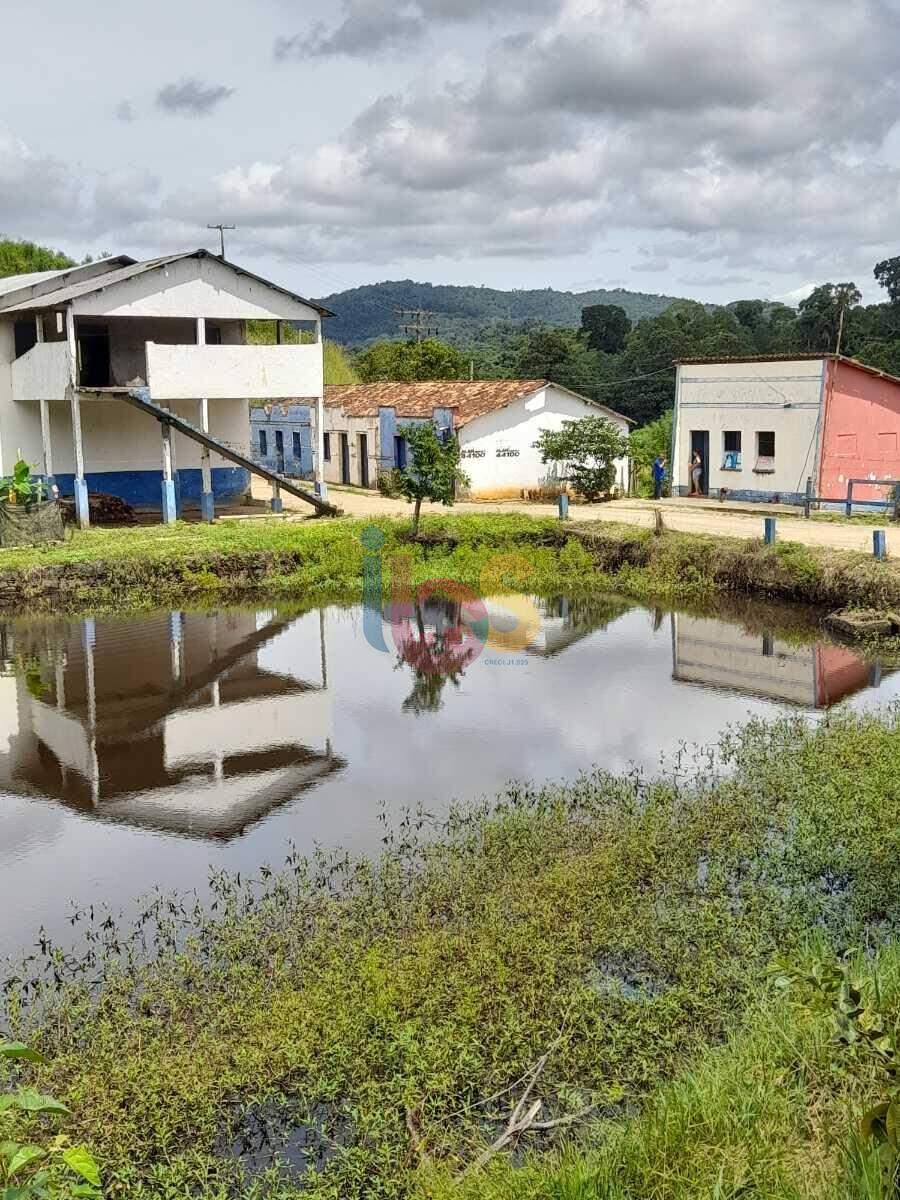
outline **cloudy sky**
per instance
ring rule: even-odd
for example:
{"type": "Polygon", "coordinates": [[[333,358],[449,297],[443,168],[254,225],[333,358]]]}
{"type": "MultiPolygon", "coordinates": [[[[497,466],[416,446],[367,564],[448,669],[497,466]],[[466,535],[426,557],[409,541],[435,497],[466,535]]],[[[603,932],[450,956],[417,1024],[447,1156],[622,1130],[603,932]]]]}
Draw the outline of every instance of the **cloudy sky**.
{"type": "Polygon", "coordinates": [[[311,296],[389,277],[509,287],[625,287],[723,301],[744,296],[788,296],[817,281],[855,279],[871,300],[880,295],[870,273],[876,259],[900,252],[900,0],[651,0],[231,0],[157,0],[151,5],[122,5],[120,0],[45,1],[39,7],[9,6],[0,54],[0,232],[61,246],[76,255],[107,250],[143,256],[202,244],[217,248],[206,222],[234,223],[228,255],[311,296]]]}

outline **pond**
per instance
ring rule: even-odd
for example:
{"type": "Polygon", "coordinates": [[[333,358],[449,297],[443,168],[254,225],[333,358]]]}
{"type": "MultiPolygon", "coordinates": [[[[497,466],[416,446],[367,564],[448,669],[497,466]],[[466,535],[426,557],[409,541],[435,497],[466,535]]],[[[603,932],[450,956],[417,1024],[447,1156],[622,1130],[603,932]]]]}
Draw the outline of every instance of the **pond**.
{"type": "Polygon", "coordinates": [[[451,801],[496,794],[512,780],[566,778],[595,765],[615,771],[635,765],[651,770],[685,743],[711,743],[729,723],[799,708],[815,714],[838,702],[869,706],[895,697],[900,679],[852,650],[814,635],[802,615],[752,606],[708,617],[646,609],[616,597],[549,601],[503,596],[485,601],[474,613],[436,597],[388,623],[361,606],[292,610],[252,608],[76,619],[23,617],[0,625],[0,954],[17,954],[34,943],[40,925],[65,941],[72,904],[128,911],[136,897],[154,888],[203,891],[210,866],[244,872],[282,864],[292,842],[303,853],[318,845],[377,855],[385,827],[419,805],[439,817],[451,801]]]}

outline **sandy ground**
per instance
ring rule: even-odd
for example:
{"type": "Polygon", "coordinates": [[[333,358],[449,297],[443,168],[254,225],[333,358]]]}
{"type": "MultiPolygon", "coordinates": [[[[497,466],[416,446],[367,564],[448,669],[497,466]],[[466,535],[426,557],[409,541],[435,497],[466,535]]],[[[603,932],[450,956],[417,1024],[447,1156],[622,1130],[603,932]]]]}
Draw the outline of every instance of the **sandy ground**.
{"type": "MultiPolygon", "coordinates": [[[[578,521],[605,521],[650,526],[654,523],[654,511],[658,506],[663,512],[666,526],[675,531],[741,538],[762,537],[765,516],[776,516],[778,538],[812,545],[871,552],[873,526],[818,521],[790,515],[797,510],[775,505],[723,504],[713,500],[694,501],[683,498],[656,502],[639,499],[626,499],[593,505],[571,505],[570,519],[578,521]]],[[[407,516],[412,508],[406,501],[388,499],[375,492],[330,486],[329,498],[346,516],[407,516]]],[[[423,513],[522,512],[533,516],[557,517],[556,504],[504,501],[500,502],[459,502],[450,510],[438,505],[423,504],[423,513]]],[[[294,516],[308,514],[309,508],[297,498],[283,494],[285,513],[294,516]]],[[[900,555],[900,528],[893,528],[886,522],[888,552],[900,555]]],[[[268,499],[270,491],[264,480],[253,478],[253,498],[261,502],[268,499]]]]}

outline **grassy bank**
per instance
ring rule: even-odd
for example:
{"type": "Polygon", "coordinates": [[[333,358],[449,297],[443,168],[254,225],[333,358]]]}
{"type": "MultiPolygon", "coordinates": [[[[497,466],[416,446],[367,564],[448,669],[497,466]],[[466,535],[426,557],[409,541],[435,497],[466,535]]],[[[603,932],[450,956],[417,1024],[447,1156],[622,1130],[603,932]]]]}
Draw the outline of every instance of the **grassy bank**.
{"type": "Polygon", "coordinates": [[[19,610],[23,607],[75,610],[151,606],[177,601],[237,599],[243,596],[352,599],[361,596],[367,552],[361,539],[364,530],[378,529],[384,541],[380,551],[386,590],[390,588],[392,563],[405,558],[411,583],[450,578],[484,594],[505,589],[549,593],[613,590],[641,599],[697,600],[725,593],[753,594],[814,605],[884,607],[900,606],[900,562],[877,563],[864,554],[814,549],[785,541],[768,548],[758,540],[725,539],[667,532],[658,538],[647,530],[598,522],[568,525],[518,514],[465,515],[425,518],[421,542],[409,543],[407,521],[227,522],[212,526],[187,525],[73,533],[60,547],[0,551],[0,608],[19,610]]]}
{"type": "MultiPolygon", "coordinates": [[[[155,943],[156,962],[146,966],[126,961],[135,940],[100,924],[85,977],[100,981],[90,995],[81,985],[82,965],[47,950],[43,1001],[21,982],[41,973],[32,962],[10,992],[11,1025],[51,1057],[50,1067],[32,1069],[39,1087],[64,1099],[76,1113],[66,1131],[89,1142],[104,1163],[108,1195],[128,1198],[316,1194],[333,1197],[471,1195],[635,1198],[876,1196],[853,1183],[852,1136],[862,1108],[887,1087],[878,1057],[829,1041],[832,1003],[771,981],[774,958],[803,965],[815,940],[820,958],[843,946],[889,946],[900,925],[900,722],[843,717],[810,728],[801,720],[749,727],[725,740],[715,763],[707,756],[656,781],[596,774],[564,787],[517,791],[494,805],[455,814],[436,841],[417,842],[414,820],[389,844],[380,870],[336,858],[311,866],[291,860],[276,877],[214,881],[217,908],[212,918],[163,901],[149,907],[141,933],[155,943]],[[227,1149],[248,1148],[262,1127],[294,1148],[295,1170],[278,1179],[242,1181],[227,1149]],[[472,1167],[507,1124],[530,1079],[535,1122],[554,1126],[525,1134],[517,1148],[525,1166],[514,1173],[502,1152],[476,1172],[472,1167]],[[314,1162],[296,1148],[329,1148],[314,1162]]],[[[895,958],[886,950],[879,1004],[892,1030],[900,1017],[895,958]]],[[[19,1117],[18,1135],[34,1136],[36,1120],[19,1117]]]]}

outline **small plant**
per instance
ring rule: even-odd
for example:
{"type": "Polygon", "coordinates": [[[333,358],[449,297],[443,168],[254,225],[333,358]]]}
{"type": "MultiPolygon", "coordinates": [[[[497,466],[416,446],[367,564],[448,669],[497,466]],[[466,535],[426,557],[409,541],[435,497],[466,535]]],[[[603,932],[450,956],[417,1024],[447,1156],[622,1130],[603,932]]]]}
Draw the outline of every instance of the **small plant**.
{"type": "MultiPolygon", "coordinates": [[[[0,1200],[61,1200],[73,1197],[99,1200],[102,1196],[99,1168],[92,1155],[82,1145],[71,1145],[65,1135],[58,1135],[44,1145],[6,1138],[4,1127],[12,1113],[43,1114],[54,1116],[67,1115],[69,1111],[66,1105],[52,1097],[23,1086],[12,1092],[0,1093],[0,1200]]],[[[2,1040],[0,1044],[0,1059],[38,1064],[47,1062],[42,1055],[20,1042],[2,1040]]]]}
{"type": "Polygon", "coordinates": [[[422,500],[428,500],[450,506],[454,503],[457,486],[468,484],[468,478],[459,466],[460,450],[458,440],[453,435],[443,440],[430,422],[419,425],[404,426],[398,431],[406,440],[409,452],[409,465],[397,472],[400,494],[415,504],[411,536],[418,536],[422,500]]]}
{"type": "Polygon", "coordinates": [[[3,478],[0,484],[9,504],[25,506],[35,501],[40,501],[43,497],[45,486],[43,480],[32,481],[31,477],[34,467],[20,457],[15,464],[12,475],[3,478]]]}

